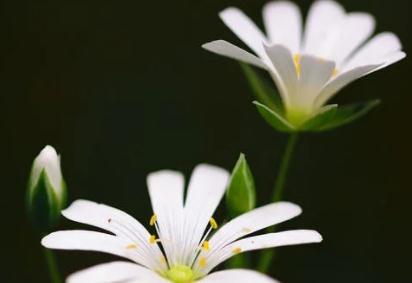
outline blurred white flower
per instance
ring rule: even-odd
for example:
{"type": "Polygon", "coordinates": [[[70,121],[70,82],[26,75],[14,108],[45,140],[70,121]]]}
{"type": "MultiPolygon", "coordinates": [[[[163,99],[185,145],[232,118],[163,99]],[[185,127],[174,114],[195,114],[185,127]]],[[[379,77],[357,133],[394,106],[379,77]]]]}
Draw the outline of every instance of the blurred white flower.
{"type": "Polygon", "coordinates": [[[77,200],[68,208],[62,212],[65,217],[74,221],[94,226],[110,232],[115,235],[100,232],[77,230],[54,232],[43,238],[42,243],[46,248],[69,250],[84,250],[105,252],[129,259],[133,262],[115,262],[99,265],[71,275],[67,281],[73,283],[84,282],[143,282],[164,282],[187,283],[195,281],[204,282],[274,283],[276,281],[266,276],[250,270],[231,270],[212,273],[208,275],[215,267],[232,256],[247,251],[270,248],[281,246],[320,242],[322,238],[318,232],[310,230],[294,230],[246,237],[250,234],[293,218],[301,213],[301,208],[292,203],[282,202],[267,205],[253,210],[230,221],[217,230],[218,225],[212,217],[225,192],[229,176],[225,170],[208,165],[200,165],[195,168],[189,183],[185,203],[184,199],[184,178],[181,173],[167,170],[149,174],[147,181],[154,214],[150,220],[150,224],[156,231],[158,236],[149,233],[136,219],[117,209],[85,200],[77,200]],[[211,236],[213,230],[217,231],[211,236]]]}
{"type": "Polygon", "coordinates": [[[219,40],[204,44],[204,48],[215,53],[245,62],[269,71],[277,86],[285,109],[287,120],[294,125],[298,125],[320,112],[329,99],[340,90],[354,80],[386,67],[404,58],[406,54],[402,51],[401,43],[395,34],[388,32],[381,33],[368,40],[374,31],[375,21],[372,15],[360,12],[346,13],[342,6],[334,1],[322,0],[314,3],[309,11],[304,32],[302,28],[302,18],[299,8],[294,3],[287,1],[274,1],[266,4],[263,10],[263,18],[267,36],[241,11],[235,7],[228,8],[221,12],[220,16],[223,21],[256,55],[250,53],[226,41],[219,40]]]}
{"type": "Polygon", "coordinates": [[[53,147],[48,145],[43,149],[35,159],[33,163],[29,179],[28,186],[27,204],[30,216],[39,228],[44,229],[50,228],[56,223],[65,204],[66,196],[66,186],[61,172],[60,159],[56,151],[53,147]]]}

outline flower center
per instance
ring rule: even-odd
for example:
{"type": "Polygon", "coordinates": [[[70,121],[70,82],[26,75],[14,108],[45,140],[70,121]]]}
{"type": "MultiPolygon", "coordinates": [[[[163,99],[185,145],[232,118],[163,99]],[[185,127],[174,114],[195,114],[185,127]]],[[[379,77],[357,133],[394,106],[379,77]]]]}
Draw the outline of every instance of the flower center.
{"type": "Polygon", "coordinates": [[[194,282],[194,281],[196,277],[192,269],[189,267],[185,265],[176,265],[168,270],[165,274],[165,277],[175,283],[189,283],[194,282]]]}

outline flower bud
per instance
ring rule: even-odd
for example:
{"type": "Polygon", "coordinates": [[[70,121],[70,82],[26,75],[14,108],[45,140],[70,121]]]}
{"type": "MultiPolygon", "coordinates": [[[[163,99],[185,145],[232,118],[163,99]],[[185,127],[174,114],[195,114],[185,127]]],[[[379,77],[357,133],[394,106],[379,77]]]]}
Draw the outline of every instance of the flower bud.
{"type": "Polygon", "coordinates": [[[27,206],[30,218],[34,225],[40,230],[45,231],[56,225],[60,217],[60,211],[64,208],[66,200],[66,186],[62,174],[60,164],[60,157],[52,146],[46,146],[34,160],[29,178],[27,192],[27,206]]]}

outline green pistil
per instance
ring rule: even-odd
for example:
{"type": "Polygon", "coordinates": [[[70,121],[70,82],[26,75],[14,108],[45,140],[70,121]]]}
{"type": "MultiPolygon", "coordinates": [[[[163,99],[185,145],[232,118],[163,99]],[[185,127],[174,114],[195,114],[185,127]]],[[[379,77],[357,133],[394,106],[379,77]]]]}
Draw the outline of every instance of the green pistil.
{"type": "Polygon", "coordinates": [[[165,277],[175,283],[190,283],[194,282],[196,277],[193,271],[190,267],[183,265],[177,265],[165,272],[165,277]]]}

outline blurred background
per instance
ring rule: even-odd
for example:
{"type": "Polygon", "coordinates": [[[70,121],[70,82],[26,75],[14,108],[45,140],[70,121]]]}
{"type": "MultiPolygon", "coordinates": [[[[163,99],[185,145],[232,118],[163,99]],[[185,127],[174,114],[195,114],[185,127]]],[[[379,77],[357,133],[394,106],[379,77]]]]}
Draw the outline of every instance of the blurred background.
{"type": "MultiPolygon", "coordinates": [[[[235,43],[240,42],[219,20],[217,12],[230,5],[241,7],[261,25],[261,7],[267,1],[215,0],[142,1],[76,0],[2,0],[0,9],[1,61],[0,88],[0,123],[1,185],[0,212],[2,217],[0,282],[48,282],[47,275],[38,239],[26,220],[24,200],[27,177],[33,159],[46,144],[51,144],[61,153],[63,170],[69,189],[69,200],[84,198],[109,204],[129,212],[145,224],[152,215],[144,179],[148,172],[168,168],[182,170],[187,177],[197,163],[206,162],[232,169],[240,152],[244,152],[254,173],[259,193],[259,204],[267,203],[287,136],[274,132],[260,117],[252,104],[252,94],[237,63],[208,53],[200,48],[201,43],[222,37],[235,43]]],[[[319,245],[281,248],[270,275],[286,283],[410,282],[411,229],[411,163],[412,159],[410,61],[406,60],[354,83],[339,94],[335,102],[346,103],[381,97],[383,104],[359,122],[329,133],[304,135],[299,143],[284,199],[300,204],[305,211],[302,216],[287,223],[283,228],[315,228],[323,234],[325,241],[319,245]]],[[[407,53],[411,43],[412,17],[412,2],[405,0],[377,1],[341,0],[349,11],[367,11],[375,15],[378,21],[377,31],[394,31],[401,38],[407,53]]],[[[112,260],[111,256],[85,252],[57,252],[59,263],[64,275],[97,263],[112,260]]],[[[78,228],[83,226],[63,221],[60,228],[78,228]]],[[[298,1],[305,13],[312,1],[298,1]]]]}

